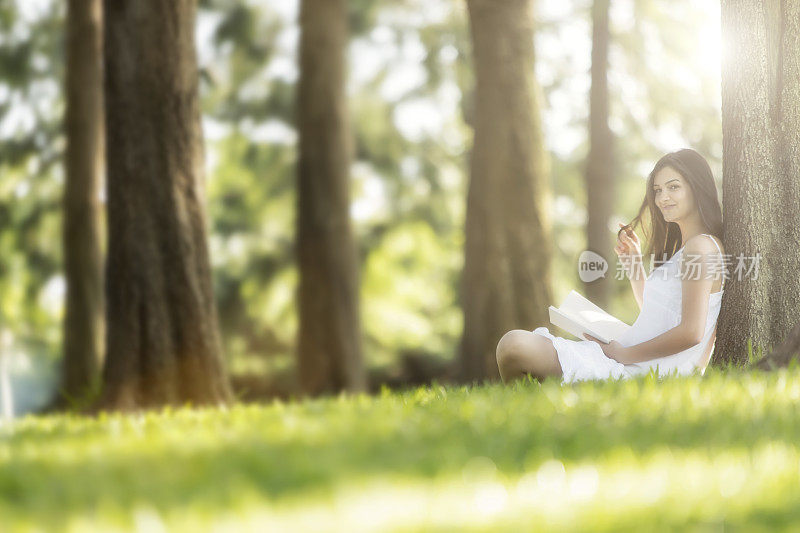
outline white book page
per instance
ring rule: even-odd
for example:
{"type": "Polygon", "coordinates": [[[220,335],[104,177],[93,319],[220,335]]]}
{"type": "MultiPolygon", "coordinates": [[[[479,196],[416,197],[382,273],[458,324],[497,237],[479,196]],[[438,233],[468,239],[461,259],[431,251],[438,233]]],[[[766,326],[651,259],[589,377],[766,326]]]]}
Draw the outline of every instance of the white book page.
{"type": "Polygon", "coordinates": [[[586,332],[604,342],[608,342],[621,336],[630,326],[618,319],[573,290],[567,296],[558,309],[551,306],[550,318],[553,324],[571,333],[582,340],[587,340],[582,336],[586,332]]]}

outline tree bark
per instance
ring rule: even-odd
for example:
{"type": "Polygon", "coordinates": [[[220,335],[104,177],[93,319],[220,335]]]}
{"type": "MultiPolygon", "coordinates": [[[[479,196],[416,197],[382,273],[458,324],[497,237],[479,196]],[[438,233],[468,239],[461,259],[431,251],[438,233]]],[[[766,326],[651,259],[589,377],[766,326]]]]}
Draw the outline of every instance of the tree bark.
{"type": "Polygon", "coordinates": [[[299,381],[304,394],[316,395],[344,390],[366,391],[366,377],[362,356],[357,255],[349,214],[349,169],[352,147],[345,93],[345,51],[348,37],[347,20],[347,2],[343,0],[303,0],[300,9],[300,73],[297,102],[297,125],[299,136],[296,257],[299,270],[298,302],[299,320],[297,351],[299,381]]]}
{"type": "Polygon", "coordinates": [[[499,379],[495,350],[500,337],[508,330],[518,328],[530,330],[548,323],[547,307],[551,302],[551,224],[547,214],[549,190],[539,111],[539,89],[534,76],[533,20],[531,0],[467,0],[476,74],[475,126],[466,214],[465,259],[461,293],[464,316],[464,327],[459,356],[462,381],[499,379]]]}
{"type": "Polygon", "coordinates": [[[109,247],[107,266],[107,359],[104,371],[104,407],[131,408],[185,403],[214,404],[227,401],[231,395],[224,370],[206,238],[203,149],[198,99],[198,74],[194,44],[195,0],[105,0],[106,129],[107,133],[109,247]]]}
{"type": "Polygon", "coordinates": [[[724,240],[731,259],[731,278],[726,283],[718,327],[714,360],[744,362],[747,358],[747,339],[751,339],[754,347],[761,346],[766,354],[800,319],[800,217],[800,84],[800,3],[788,1],[749,2],[740,0],[722,0],[722,37],[728,48],[722,78],[724,240]],[[746,258],[746,268],[757,253],[761,254],[757,280],[752,275],[739,280],[735,269],[740,253],[746,258]]]}
{"type": "Polygon", "coordinates": [[[66,289],[66,305],[63,335],[63,355],[60,394],[57,403],[63,404],[67,401],[79,401],[97,390],[102,349],[103,317],[103,298],[99,192],[103,161],[102,56],[102,0],[69,0],[67,16],[66,59],[66,106],[65,129],[67,143],[65,161],[65,182],[63,202],[63,242],[66,289]]]}
{"type": "Polygon", "coordinates": [[[774,350],[756,364],[757,367],[766,370],[773,370],[777,368],[788,366],[792,359],[797,359],[800,352],[800,322],[798,322],[784,339],[782,343],[774,350]]]}
{"type": "Polygon", "coordinates": [[[590,146],[585,175],[588,214],[586,227],[587,249],[599,254],[609,262],[609,269],[604,277],[584,284],[587,297],[603,308],[607,306],[614,272],[613,260],[615,256],[608,226],[614,204],[613,139],[608,123],[609,118],[608,69],[608,51],[610,38],[609,27],[609,0],[594,0],[592,9],[593,29],[589,123],[589,136],[590,146]]]}

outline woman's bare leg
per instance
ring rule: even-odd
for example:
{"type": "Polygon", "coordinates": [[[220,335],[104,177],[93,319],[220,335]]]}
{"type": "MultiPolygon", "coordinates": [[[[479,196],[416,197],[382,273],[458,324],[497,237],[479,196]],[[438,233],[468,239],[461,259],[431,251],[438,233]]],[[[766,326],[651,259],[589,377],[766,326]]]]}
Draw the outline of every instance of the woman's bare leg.
{"type": "Polygon", "coordinates": [[[562,376],[562,370],[554,347],[551,340],[546,337],[524,330],[517,329],[507,332],[498,343],[496,353],[498,367],[502,379],[505,383],[529,373],[540,381],[549,376],[562,376]]]}

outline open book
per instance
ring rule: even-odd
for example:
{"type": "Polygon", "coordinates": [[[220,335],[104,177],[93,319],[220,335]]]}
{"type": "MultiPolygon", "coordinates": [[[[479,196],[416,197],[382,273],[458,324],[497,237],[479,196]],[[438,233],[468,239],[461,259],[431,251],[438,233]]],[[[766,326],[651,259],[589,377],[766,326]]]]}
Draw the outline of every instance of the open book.
{"type": "Polygon", "coordinates": [[[630,326],[611,315],[572,289],[558,308],[549,306],[549,316],[552,324],[561,328],[583,340],[588,340],[582,334],[587,333],[601,341],[606,343],[619,338],[630,326]]]}

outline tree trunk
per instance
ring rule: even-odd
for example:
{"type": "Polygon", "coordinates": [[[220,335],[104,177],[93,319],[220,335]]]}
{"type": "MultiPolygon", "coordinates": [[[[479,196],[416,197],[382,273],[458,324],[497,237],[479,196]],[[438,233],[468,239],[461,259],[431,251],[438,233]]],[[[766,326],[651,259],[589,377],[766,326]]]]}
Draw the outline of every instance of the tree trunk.
{"type": "Polygon", "coordinates": [[[614,273],[614,264],[615,256],[608,223],[612,213],[614,197],[613,154],[613,138],[608,124],[609,114],[608,73],[609,23],[609,0],[594,0],[592,9],[593,27],[589,127],[590,148],[585,173],[588,215],[586,228],[587,240],[587,249],[599,254],[609,262],[609,269],[604,277],[584,284],[587,297],[603,308],[609,303],[609,294],[614,273]]]}
{"type": "Polygon", "coordinates": [[[800,319],[800,217],[800,150],[800,3],[787,1],[754,2],[722,0],[722,37],[728,48],[722,78],[724,240],[732,261],[730,267],[731,278],[726,283],[719,322],[714,360],[743,362],[747,359],[747,338],[767,353],[800,319]],[[735,270],[740,253],[744,256],[746,269],[757,252],[761,254],[757,278],[741,276],[735,270]]]}
{"type": "Polygon", "coordinates": [[[62,371],[59,403],[85,398],[97,387],[102,349],[103,309],[99,190],[103,162],[102,57],[102,0],[69,0],[67,18],[66,57],[66,107],[65,130],[67,140],[64,196],[63,203],[63,242],[66,288],[66,306],[64,322],[62,371]]]}
{"type": "Polygon", "coordinates": [[[464,328],[460,350],[461,377],[465,381],[499,378],[495,352],[498,340],[508,330],[518,328],[530,330],[548,323],[547,307],[551,302],[550,282],[551,228],[547,212],[549,192],[538,103],[540,96],[534,73],[533,25],[531,0],[467,0],[476,72],[476,96],[474,144],[471,156],[471,173],[467,200],[465,258],[461,294],[464,313],[464,328]]]}
{"type": "Polygon", "coordinates": [[[772,370],[781,367],[787,366],[792,359],[796,359],[800,353],[800,322],[798,322],[784,339],[780,346],[757,363],[756,367],[766,370],[772,370]]]}
{"type": "Polygon", "coordinates": [[[107,133],[109,248],[107,266],[107,360],[104,372],[104,406],[120,408],[144,407],[189,402],[194,404],[219,403],[231,398],[224,370],[205,231],[203,143],[198,102],[198,75],[194,44],[195,0],[105,0],[106,129],[107,133]]]}
{"type": "Polygon", "coordinates": [[[299,271],[299,323],[297,351],[299,381],[304,394],[314,395],[344,390],[361,391],[366,390],[366,377],[362,357],[357,256],[349,215],[349,169],[352,147],[345,93],[345,51],[348,37],[346,0],[303,0],[300,9],[300,73],[297,102],[297,126],[299,133],[299,149],[297,199],[297,232],[296,255],[299,271]]]}

